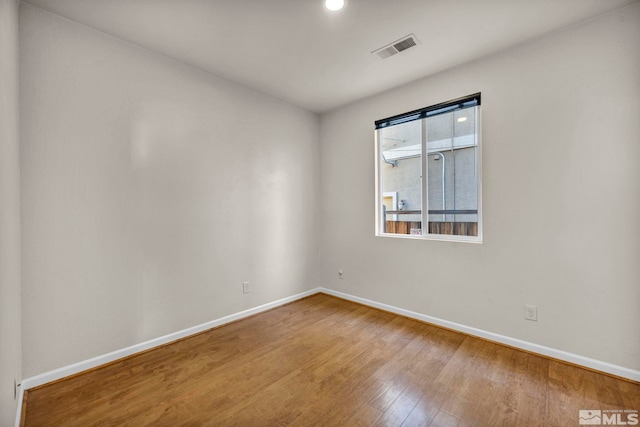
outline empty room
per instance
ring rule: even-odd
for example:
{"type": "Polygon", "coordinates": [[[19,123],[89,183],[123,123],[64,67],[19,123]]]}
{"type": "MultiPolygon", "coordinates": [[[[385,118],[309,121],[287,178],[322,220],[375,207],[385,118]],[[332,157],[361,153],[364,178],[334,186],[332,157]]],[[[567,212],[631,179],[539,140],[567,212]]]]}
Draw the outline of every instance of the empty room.
{"type": "Polygon", "coordinates": [[[0,426],[536,426],[639,425],[640,399],[640,0],[0,0],[0,426]]]}

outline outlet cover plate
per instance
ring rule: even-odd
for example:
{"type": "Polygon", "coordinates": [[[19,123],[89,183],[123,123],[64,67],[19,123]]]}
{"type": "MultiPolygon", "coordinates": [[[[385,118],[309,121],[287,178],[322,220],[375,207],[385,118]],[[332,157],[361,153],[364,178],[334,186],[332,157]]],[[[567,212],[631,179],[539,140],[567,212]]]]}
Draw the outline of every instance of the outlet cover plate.
{"type": "Polygon", "coordinates": [[[525,319],[528,320],[533,321],[537,321],[537,306],[531,305],[525,305],[525,319]]]}

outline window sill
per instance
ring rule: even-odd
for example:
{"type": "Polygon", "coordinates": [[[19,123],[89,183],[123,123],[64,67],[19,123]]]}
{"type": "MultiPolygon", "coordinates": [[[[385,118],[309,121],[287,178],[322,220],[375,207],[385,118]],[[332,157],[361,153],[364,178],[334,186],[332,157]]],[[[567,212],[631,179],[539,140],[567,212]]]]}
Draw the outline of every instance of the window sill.
{"type": "Polygon", "coordinates": [[[381,237],[401,239],[420,240],[444,241],[449,242],[466,243],[483,244],[482,236],[463,236],[441,235],[420,235],[402,234],[380,233],[376,233],[376,237],[381,237]]]}

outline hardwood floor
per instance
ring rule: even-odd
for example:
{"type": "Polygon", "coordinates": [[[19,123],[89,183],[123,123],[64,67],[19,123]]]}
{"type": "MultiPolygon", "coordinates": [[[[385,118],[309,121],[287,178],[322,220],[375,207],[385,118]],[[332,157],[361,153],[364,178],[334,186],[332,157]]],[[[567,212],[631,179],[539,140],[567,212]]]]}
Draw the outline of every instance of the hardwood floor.
{"type": "Polygon", "coordinates": [[[318,294],[293,303],[64,380],[26,391],[22,423],[26,426],[411,426],[577,426],[579,409],[640,410],[640,385],[593,372],[322,294],[318,294]]]}

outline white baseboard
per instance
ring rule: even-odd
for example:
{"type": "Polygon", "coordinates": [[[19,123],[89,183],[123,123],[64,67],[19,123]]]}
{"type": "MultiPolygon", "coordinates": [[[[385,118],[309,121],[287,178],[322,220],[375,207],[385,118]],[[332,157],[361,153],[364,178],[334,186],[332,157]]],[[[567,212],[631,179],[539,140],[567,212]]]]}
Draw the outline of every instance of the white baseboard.
{"type": "MultiPolygon", "coordinates": [[[[430,316],[385,304],[326,288],[317,288],[262,305],[160,337],[60,368],[31,377],[23,379],[19,392],[19,401],[18,415],[21,410],[23,392],[29,389],[79,373],[152,348],[160,346],[197,333],[257,314],[320,292],[397,314],[496,342],[520,349],[550,357],[635,381],[640,381],[640,371],[635,370],[536,344],[430,316]]],[[[16,421],[19,426],[19,415],[16,421]]]]}
{"type": "Polygon", "coordinates": [[[640,371],[620,366],[537,344],[505,336],[468,326],[407,310],[326,288],[319,288],[321,292],[354,302],[436,325],[510,346],[592,369],[636,381],[640,381],[640,371]]]}
{"type": "Polygon", "coordinates": [[[15,427],[20,427],[22,411],[23,402],[23,398],[24,394],[22,385],[20,384],[17,388],[17,395],[18,399],[17,404],[15,420],[15,427]]]}
{"type": "Polygon", "coordinates": [[[316,288],[311,290],[265,304],[195,326],[176,332],[92,358],[31,377],[22,380],[22,390],[26,390],[85,371],[116,360],[196,334],[207,330],[216,327],[251,316],[320,292],[320,288],[316,288]]]}

